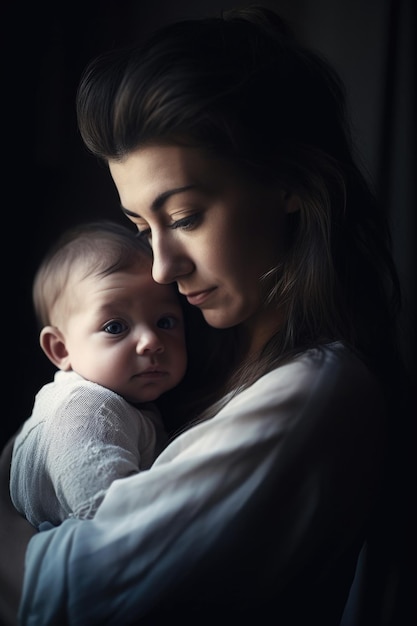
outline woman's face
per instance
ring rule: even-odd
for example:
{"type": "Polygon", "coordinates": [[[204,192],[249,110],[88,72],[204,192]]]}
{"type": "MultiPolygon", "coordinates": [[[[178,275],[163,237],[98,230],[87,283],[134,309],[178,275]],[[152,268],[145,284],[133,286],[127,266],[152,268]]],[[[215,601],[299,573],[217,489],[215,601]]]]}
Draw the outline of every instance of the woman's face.
{"type": "Polygon", "coordinates": [[[285,251],[287,202],[282,191],[275,187],[262,185],[240,175],[229,162],[207,156],[199,149],[170,145],[140,147],[120,162],[110,161],[110,171],[118,191],[123,211],[151,243],[154,255],[153,278],[160,283],[177,282],[180,292],[185,295],[190,303],[200,308],[207,322],[214,327],[224,328],[244,323],[252,334],[272,334],[277,328],[277,312],[268,310],[264,303],[265,288],[260,278],[281,260],[285,251]]]}

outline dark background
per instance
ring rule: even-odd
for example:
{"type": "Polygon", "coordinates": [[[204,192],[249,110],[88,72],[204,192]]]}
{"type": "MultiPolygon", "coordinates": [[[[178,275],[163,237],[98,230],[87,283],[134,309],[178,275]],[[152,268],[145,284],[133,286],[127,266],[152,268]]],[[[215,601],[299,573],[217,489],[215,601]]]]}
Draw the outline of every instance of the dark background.
{"type": "MultiPolygon", "coordinates": [[[[75,115],[75,93],[82,70],[93,56],[112,47],[146,35],[156,27],[174,20],[216,14],[238,4],[245,6],[251,2],[211,0],[118,0],[73,2],[13,2],[2,8],[2,51],[0,80],[2,109],[0,120],[2,162],[3,336],[3,370],[6,374],[3,397],[7,398],[0,430],[2,446],[31,412],[34,396],[41,385],[51,380],[55,370],[41,351],[32,309],[31,288],[35,271],[47,248],[65,228],[82,220],[108,218],[126,222],[119,209],[117,194],[106,168],[87,153],[78,134],[75,115]]],[[[349,98],[348,103],[360,159],[391,221],[395,258],[402,282],[404,297],[401,340],[404,354],[416,388],[415,365],[415,279],[416,147],[416,6],[416,0],[265,0],[264,4],[280,12],[305,42],[328,57],[346,82],[349,98]]],[[[404,540],[407,564],[402,577],[411,606],[415,604],[412,572],[415,568],[414,530],[404,540]]],[[[400,597],[398,612],[404,616],[404,603],[400,597]]],[[[389,626],[402,626],[406,623],[401,619],[389,626]]]]}
{"type": "MultiPolygon", "coordinates": [[[[45,6],[41,3],[30,3],[30,8],[16,3],[13,16],[3,22],[3,36],[8,34],[11,42],[3,55],[2,63],[11,70],[11,80],[2,79],[2,100],[10,105],[10,112],[3,116],[3,143],[3,206],[7,221],[3,222],[4,275],[3,308],[4,332],[8,355],[3,361],[6,372],[6,394],[9,400],[1,435],[3,444],[30,413],[34,395],[40,386],[51,379],[54,371],[39,347],[31,300],[31,285],[36,268],[46,249],[66,227],[85,219],[107,217],[125,222],[118,207],[118,197],[107,170],[86,152],[77,131],[74,102],[76,88],[83,68],[93,56],[109,48],[146,35],[155,27],[173,20],[215,14],[234,6],[236,2],[197,0],[106,1],[98,2],[66,2],[45,6]],[[16,326],[14,310],[19,312],[16,326]]],[[[405,292],[404,346],[408,363],[413,364],[415,297],[414,217],[415,213],[415,113],[416,109],[414,56],[416,24],[414,0],[277,0],[263,2],[287,18],[304,41],[326,55],[337,68],[347,86],[351,117],[363,165],[379,194],[392,223],[395,256],[405,292]]]]}

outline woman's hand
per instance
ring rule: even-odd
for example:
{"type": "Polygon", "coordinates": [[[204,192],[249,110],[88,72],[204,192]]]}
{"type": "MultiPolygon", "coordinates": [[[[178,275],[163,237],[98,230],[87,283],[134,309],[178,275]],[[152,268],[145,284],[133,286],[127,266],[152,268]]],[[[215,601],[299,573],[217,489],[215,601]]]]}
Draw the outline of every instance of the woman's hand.
{"type": "Polygon", "coordinates": [[[26,549],[31,537],[36,534],[36,530],[17,512],[11,501],[9,487],[10,467],[13,445],[15,436],[6,445],[0,456],[0,623],[4,626],[15,626],[17,622],[17,613],[23,584],[24,564],[26,549]]]}

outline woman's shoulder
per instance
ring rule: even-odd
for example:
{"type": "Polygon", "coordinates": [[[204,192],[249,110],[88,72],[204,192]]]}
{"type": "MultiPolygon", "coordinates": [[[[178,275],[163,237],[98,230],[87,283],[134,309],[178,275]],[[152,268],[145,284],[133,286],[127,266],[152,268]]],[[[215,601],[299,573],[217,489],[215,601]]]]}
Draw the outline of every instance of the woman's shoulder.
{"type": "Polygon", "coordinates": [[[173,441],[166,454],[161,454],[161,462],[182,453],[191,453],[194,446],[199,451],[224,449],[228,451],[259,448],[264,445],[281,447],[287,441],[305,441],[321,450],[328,442],[343,441],[343,449],[351,448],[359,438],[368,444],[381,429],[383,411],[382,396],[376,380],[359,357],[344,344],[335,343],[316,347],[300,353],[262,376],[249,387],[226,397],[214,416],[195,424],[173,441]]]}
{"type": "Polygon", "coordinates": [[[280,422],[287,426],[306,421],[311,424],[318,421],[323,423],[336,420],[340,423],[359,424],[363,421],[372,428],[380,422],[383,411],[382,390],[376,378],[359,356],[342,342],[334,342],[303,351],[262,376],[248,388],[235,395],[219,413],[217,417],[244,414],[258,420],[263,414],[270,423],[280,422]]]}
{"type": "Polygon", "coordinates": [[[341,388],[345,387],[352,390],[352,386],[357,388],[360,392],[367,388],[374,391],[379,388],[376,378],[359,355],[341,341],[319,345],[296,354],[258,379],[248,390],[257,394],[263,388],[282,386],[288,389],[299,389],[306,388],[310,392],[322,390],[329,391],[335,386],[341,388]]]}
{"type": "MultiPolygon", "coordinates": [[[[334,342],[315,346],[297,353],[264,374],[246,388],[234,390],[217,402],[212,412],[213,418],[206,420],[207,428],[217,428],[221,422],[240,425],[244,422],[270,422],[274,429],[279,423],[281,428],[305,419],[312,422],[315,415],[324,420],[328,417],[353,421],[358,419],[372,407],[371,414],[380,416],[382,401],[382,393],[380,385],[374,375],[359,356],[343,342],[334,342]]],[[[372,419],[367,417],[366,421],[370,423],[372,419]]]]}

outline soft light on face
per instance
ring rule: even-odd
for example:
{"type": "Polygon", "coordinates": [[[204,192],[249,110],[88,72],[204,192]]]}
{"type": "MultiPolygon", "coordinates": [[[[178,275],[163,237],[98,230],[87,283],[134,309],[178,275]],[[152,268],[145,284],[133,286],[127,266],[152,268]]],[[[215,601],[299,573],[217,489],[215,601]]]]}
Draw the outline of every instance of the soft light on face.
{"type": "Polygon", "coordinates": [[[162,283],[177,282],[180,291],[187,296],[190,303],[200,308],[207,322],[214,327],[223,328],[244,324],[256,334],[264,324],[271,325],[271,333],[276,330],[277,316],[265,308],[261,277],[280,262],[285,249],[286,205],[282,191],[275,187],[263,186],[240,175],[231,164],[223,160],[208,157],[199,149],[170,145],[144,147],[130,154],[121,162],[110,162],[110,171],[119,193],[122,207],[126,214],[151,241],[154,255],[153,276],[156,281],[162,283]]]}

